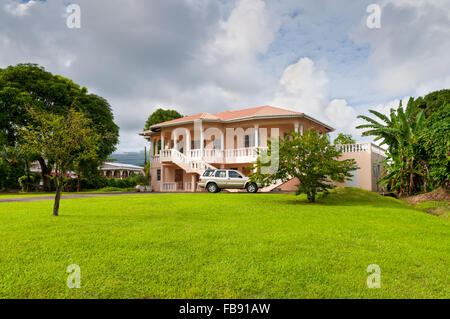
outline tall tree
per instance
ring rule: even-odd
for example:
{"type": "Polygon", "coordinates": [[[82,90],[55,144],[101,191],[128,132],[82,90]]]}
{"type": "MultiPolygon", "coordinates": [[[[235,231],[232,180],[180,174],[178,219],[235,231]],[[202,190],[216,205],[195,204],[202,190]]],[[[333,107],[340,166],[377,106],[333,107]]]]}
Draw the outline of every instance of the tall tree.
{"type": "MultiPolygon", "coordinates": [[[[344,182],[346,177],[351,177],[350,171],[355,170],[356,163],[353,159],[343,160],[338,159],[343,152],[330,143],[328,136],[320,134],[313,130],[306,130],[303,135],[299,133],[292,132],[284,139],[280,141],[279,148],[279,166],[277,171],[273,174],[264,174],[264,168],[273,164],[266,162],[260,155],[254,167],[256,172],[250,176],[252,180],[267,185],[279,180],[286,182],[296,177],[300,182],[297,187],[297,195],[305,193],[309,202],[315,202],[317,193],[320,192],[326,192],[333,187],[331,181],[344,182]]],[[[272,150],[273,143],[269,140],[269,149],[272,150]]]]}
{"type": "Polygon", "coordinates": [[[339,133],[339,134],[334,140],[334,145],[340,145],[355,144],[356,142],[353,138],[351,134],[349,134],[339,133]]]}
{"type": "Polygon", "coordinates": [[[145,124],[144,130],[149,130],[151,126],[160,123],[176,119],[183,117],[181,114],[174,110],[168,109],[166,110],[159,108],[150,115],[145,124]]]}
{"type": "Polygon", "coordinates": [[[368,124],[358,126],[357,129],[370,129],[362,133],[363,136],[375,136],[375,141],[382,140],[382,145],[386,144],[388,147],[389,160],[393,160],[395,164],[386,166],[386,175],[381,179],[386,183],[401,196],[405,194],[413,194],[415,185],[414,178],[418,161],[414,147],[425,125],[425,116],[424,111],[418,108],[412,97],[408,103],[406,110],[403,107],[401,101],[398,109],[390,109],[390,117],[373,110],[368,111],[379,118],[380,122],[367,116],[361,115],[357,117],[368,122],[368,124]]]}
{"type": "MultiPolygon", "coordinates": [[[[106,160],[107,156],[113,152],[118,141],[119,127],[115,124],[111,107],[105,99],[94,94],[88,94],[86,87],[81,87],[71,80],[58,75],[54,75],[35,64],[20,64],[0,70],[0,142],[12,146],[18,143],[17,133],[20,128],[33,123],[33,119],[27,111],[27,106],[35,109],[58,115],[65,114],[72,108],[83,113],[91,121],[92,129],[104,137],[97,141],[96,152],[98,162],[106,160]]],[[[51,172],[52,163],[43,158],[39,158],[45,188],[48,192],[50,183],[49,176],[51,172]]],[[[93,168],[99,163],[93,163],[93,168]]]]}
{"type": "Polygon", "coordinates": [[[50,159],[54,164],[56,192],[53,213],[54,216],[58,216],[61,194],[63,186],[63,179],[65,175],[73,166],[74,162],[78,162],[81,160],[91,160],[96,158],[97,154],[96,150],[100,136],[92,127],[92,120],[86,117],[80,112],[70,109],[66,114],[58,115],[44,112],[39,110],[29,109],[29,113],[33,121],[24,128],[21,129],[19,133],[24,142],[23,147],[30,152],[38,154],[44,158],[50,159]]]}

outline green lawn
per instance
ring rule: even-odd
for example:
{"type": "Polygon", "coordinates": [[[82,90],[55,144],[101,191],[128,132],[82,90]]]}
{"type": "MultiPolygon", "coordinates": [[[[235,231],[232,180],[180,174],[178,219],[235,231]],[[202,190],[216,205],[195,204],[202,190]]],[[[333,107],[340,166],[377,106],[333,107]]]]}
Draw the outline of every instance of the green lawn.
{"type": "MultiPolygon", "coordinates": [[[[78,192],[63,192],[62,196],[67,195],[93,194],[125,193],[130,192],[135,192],[135,188],[120,188],[109,187],[101,189],[78,192]]],[[[44,193],[38,192],[32,192],[28,193],[24,192],[19,192],[17,193],[0,193],[0,199],[12,199],[17,198],[38,197],[42,197],[55,196],[55,192],[48,192],[44,193]]]]}
{"type": "Polygon", "coordinates": [[[157,194],[62,200],[61,217],[51,217],[52,202],[0,203],[0,298],[450,298],[450,226],[448,220],[422,212],[400,201],[355,189],[341,189],[315,204],[307,204],[299,197],[287,194],[157,194]],[[77,263],[81,268],[81,289],[68,289],[66,285],[66,266],[77,263]],[[381,289],[367,289],[367,266],[376,263],[381,267],[381,289]]]}

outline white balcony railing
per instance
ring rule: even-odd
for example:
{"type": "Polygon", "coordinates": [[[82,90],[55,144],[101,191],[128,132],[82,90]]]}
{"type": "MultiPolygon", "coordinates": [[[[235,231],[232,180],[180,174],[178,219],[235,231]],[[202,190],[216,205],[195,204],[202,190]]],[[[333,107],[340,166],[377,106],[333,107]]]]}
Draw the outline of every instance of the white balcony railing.
{"type": "Polygon", "coordinates": [[[366,152],[370,152],[382,155],[382,156],[386,156],[386,151],[380,147],[374,144],[370,143],[354,143],[356,144],[336,145],[336,146],[340,151],[341,149],[343,153],[349,153],[366,152]]]}
{"type": "Polygon", "coordinates": [[[164,182],[162,186],[163,191],[176,191],[177,189],[177,183],[173,182],[164,182]]]}
{"type": "MultiPolygon", "coordinates": [[[[186,155],[175,150],[169,149],[160,151],[160,155],[152,157],[152,161],[155,158],[155,162],[166,161],[175,161],[192,167],[190,168],[196,168],[202,165],[204,166],[208,163],[246,163],[255,161],[257,158],[257,148],[253,147],[251,148],[246,148],[222,150],[214,149],[203,149],[205,150],[196,149],[188,151],[186,155]]],[[[267,150],[267,147],[261,147],[260,150],[267,150]]]]}
{"type": "MultiPolygon", "coordinates": [[[[205,150],[196,149],[188,151],[186,155],[175,150],[170,149],[166,150],[161,150],[159,156],[152,156],[151,159],[154,163],[158,163],[162,161],[173,161],[178,163],[182,166],[194,170],[201,170],[215,168],[208,163],[222,164],[245,163],[250,163],[256,161],[258,153],[258,148],[252,147],[251,148],[229,149],[224,150],[212,149],[203,149],[205,150]]],[[[385,150],[371,143],[354,143],[356,144],[338,145],[335,146],[344,153],[372,152],[384,156],[386,156],[385,150]]],[[[259,150],[264,151],[268,149],[267,147],[261,147],[259,150]]]]}
{"type": "Polygon", "coordinates": [[[353,144],[339,145],[335,146],[339,149],[343,151],[341,152],[348,153],[361,152],[365,152],[370,150],[370,143],[356,143],[358,144],[353,144]]]}

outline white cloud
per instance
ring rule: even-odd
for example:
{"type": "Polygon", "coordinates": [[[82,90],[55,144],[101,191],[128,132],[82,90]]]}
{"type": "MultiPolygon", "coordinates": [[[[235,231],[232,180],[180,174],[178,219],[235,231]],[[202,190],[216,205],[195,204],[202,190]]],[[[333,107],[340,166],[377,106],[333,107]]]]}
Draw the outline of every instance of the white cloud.
{"type": "Polygon", "coordinates": [[[299,61],[286,67],[279,81],[279,86],[274,99],[271,104],[278,106],[290,108],[307,114],[329,123],[338,129],[348,129],[355,119],[356,113],[352,107],[348,105],[346,99],[335,99],[329,102],[329,81],[325,71],[322,67],[318,66],[309,58],[301,58],[299,61]]]}
{"type": "Polygon", "coordinates": [[[274,98],[270,103],[274,105],[287,107],[298,111],[317,116],[323,114],[324,107],[326,103],[326,96],[329,82],[324,70],[317,68],[312,60],[308,58],[301,58],[299,61],[286,67],[279,81],[279,86],[274,98]]]}
{"type": "Polygon", "coordinates": [[[264,1],[258,0],[239,0],[227,20],[220,22],[220,30],[211,46],[211,50],[215,56],[232,56],[236,58],[246,60],[255,58],[255,54],[266,52],[269,46],[273,41],[275,37],[275,32],[279,29],[280,21],[267,10],[264,1]]]}
{"type": "Polygon", "coordinates": [[[325,113],[329,120],[333,123],[334,127],[342,129],[348,128],[349,123],[353,123],[356,118],[356,111],[352,107],[348,105],[346,100],[342,99],[333,99],[328,105],[325,110],[325,113]]]}
{"type": "MultiPolygon", "coordinates": [[[[370,65],[375,72],[374,85],[383,97],[401,96],[405,94],[414,94],[418,87],[426,86],[431,82],[443,81],[447,78],[450,71],[450,60],[447,55],[450,50],[450,42],[446,39],[450,39],[450,1],[440,0],[419,1],[413,0],[385,0],[380,3],[382,7],[381,29],[368,29],[365,23],[365,17],[362,18],[359,27],[351,33],[351,37],[359,44],[369,43],[373,50],[369,58],[370,65]]],[[[445,87],[443,85],[433,85],[433,89],[445,87]]]]}
{"type": "Polygon", "coordinates": [[[37,2],[32,0],[25,3],[18,3],[10,1],[6,4],[4,6],[5,11],[14,16],[24,16],[29,14],[29,9],[34,6],[37,2]]]}

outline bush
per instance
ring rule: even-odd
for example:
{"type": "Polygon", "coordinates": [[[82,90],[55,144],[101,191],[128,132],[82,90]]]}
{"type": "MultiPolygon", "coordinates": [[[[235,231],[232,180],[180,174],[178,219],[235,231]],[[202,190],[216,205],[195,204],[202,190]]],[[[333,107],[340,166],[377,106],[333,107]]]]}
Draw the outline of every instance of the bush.
{"type": "MultiPolygon", "coordinates": [[[[29,186],[28,191],[35,191],[39,190],[42,177],[40,173],[30,173],[30,182],[29,186]]],[[[19,177],[18,181],[21,187],[22,191],[26,191],[27,189],[27,175],[26,175],[19,177]]]]}
{"type": "Polygon", "coordinates": [[[84,189],[100,189],[105,187],[108,186],[108,180],[105,176],[101,175],[98,175],[94,177],[89,179],[85,179],[83,183],[82,184],[84,189]]]}
{"type": "Polygon", "coordinates": [[[0,190],[20,190],[19,178],[24,174],[25,170],[25,166],[21,164],[11,165],[1,159],[0,160],[0,190]]]}

